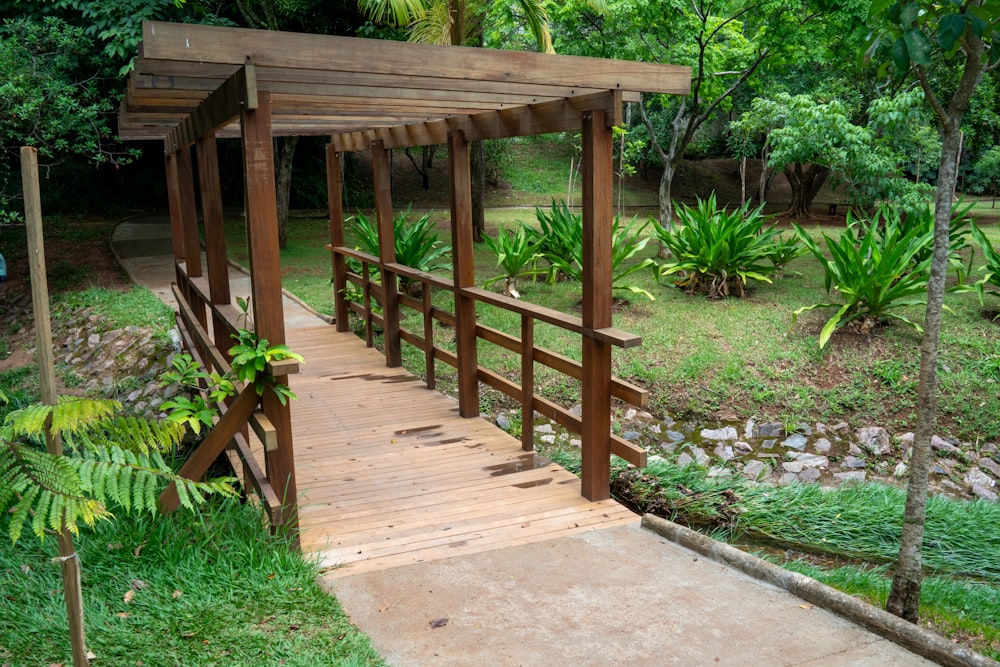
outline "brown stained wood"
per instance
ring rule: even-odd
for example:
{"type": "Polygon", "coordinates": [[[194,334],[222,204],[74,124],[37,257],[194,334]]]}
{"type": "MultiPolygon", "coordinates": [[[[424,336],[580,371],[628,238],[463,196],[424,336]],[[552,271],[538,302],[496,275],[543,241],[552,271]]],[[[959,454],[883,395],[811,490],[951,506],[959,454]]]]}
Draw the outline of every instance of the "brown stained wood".
{"type": "MultiPolygon", "coordinates": [[[[613,174],[611,129],[606,126],[604,110],[585,111],[583,118],[582,156],[583,230],[583,327],[596,330],[611,326],[612,278],[612,190],[613,174]]],[[[610,498],[610,440],[611,346],[603,341],[586,337],[583,341],[582,432],[581,489],[584,497],[593,500],[610,498]]]]}
{"type": "MultiPolygon", "coordinates": [[[[196,151],[202,208],[210,304],[229,304],[231,300],[229,281],[223,210],[216,139],[210,134],[197,141],[196,151]]],[[[224,350],[228,349],[230,340],[222,319],[213,307],[212,312],[212,321],[216,345],[224,350]]]]}
{"type": "MultiPolygon", "coordinates": [[[[330,247],[343,247],[345,242],[342,183],[341,154],[337,152],[333,146],[328,144],[325,151],[328,194],[329,228],[330,247]]],[[[347,332],[349,327],[346,291],[347,283],[347,267],[345,257],[340,253],[331,253],[335,308],[334,312],[336,329],[341,332],[347,332]]]]}
{"type": "Polygon", "coordinates": [[[306,552],[318,552],[325,568],[346,564],[329,572],[334,577],[403,564],[511,546],[636,521],[636,516],[614,501],[589,502],[580,496],[580,481],[557,465],[541,462],[536,469],[533,454],[522,450],[520,442],[485,420],[461,418],[454,401],[429,389],[402,368],[385,368],[381,355],[351,333],[339,333],[330,327],[289,331],[289,344],[309,360],[289,385],[300,397],[293,404],[301,545],[306,552]],[[372,418],[376,412],[391,412],[391,418],[372,418]]]}
{"type": "MultiPolygon", "coordinates": [[[[255,110],[258,104],[254,66],[247,63],[224,81],[205,98],[199,102],[189,115],[172,130],[166,141],[168,153],[189,145],[199,139],[220,129],[238,117],[241,110],[255,110]]],[[[142,101],[130,95],[130,103],[140,105],[142,101]]]]}
{"type": "Polygon", "coordinates": [[[198,222],[190,148],[185,148],[177,152],[177,173],[179,193],[180,217],[182,228],[183,242],[185,250],[184,255],[187,276],[198,277],[202,275],[200,242],[198,231],[198,222]]]}
{"type": "Polygon", "coordinates": [[[529,451],[534,450],[534,320],[525,314],[521,316],[521,346],[520,353],[521,359],[522,413],[522,435],[521,439],[522,449],[529,451]]]}
{"type": "MultiPolygon", "coordinates": [[[[458,288],[472,287],[475,283],[470,159],[468,142],[462,132],[452,132],[447,139],[453,273],[453,284],[458,288]]],[[[479,413],[478,366],[475,301],[460,292],[456,292],[455,303],[458,390],[460,411],[463,417],[476,417],[479,413]]]]}
{"type": "Polygon", "coordinates": [[[398,288],[396,274],[383,265],[396,262],[395,250],[391,182],[391,165],[389,153],[377,140],[370,145],[375,193],[375,204],[380,260],[383,264],[380,272],[383,297],[380,302],[383,308],[384,346],[387,367],[399,367],[402,363],[399,330],[398,288]]]}

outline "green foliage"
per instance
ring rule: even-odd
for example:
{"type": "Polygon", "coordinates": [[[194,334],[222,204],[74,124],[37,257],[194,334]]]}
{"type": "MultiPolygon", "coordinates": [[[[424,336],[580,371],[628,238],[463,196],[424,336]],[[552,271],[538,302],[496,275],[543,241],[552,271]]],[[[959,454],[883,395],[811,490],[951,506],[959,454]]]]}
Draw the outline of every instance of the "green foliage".
{"type": "Polygon", "coordinates": [[[985,263],[980,269],[985,275],[975,283],[975,288],[978,294],[981,306],[983,305],[985,292],[988,287],[991,294],[1000,296],[1000,254],[978,226],[972,223],[971,228],[971,234],[983,252],[985,263]]]}
{"type": "Polygon", "coordinates": [[[1000,186],[1000,146],[993,146],[975,161],[970,179],[970,191],[979,193],[988,191],[992,193],[995,202],[1000,186]]]}
{"type": "Polygon", "coordinates": [[[514,231],[502,229],[498,232],[496,239],[486,235],[483,240],[496,257],[496,266],[502,269],[503,273],[486,281],[485,288],[499,281],[504,280],[503,294],[519,298],[516,282],[519,277],[543,275],[546,271],[537,269],[538,260],[542,257],[540,252],[541,238],[532,235],[531,230],[523,225],[519,225],[514,231]]]}
{"type": "MultiPolygon", "coordinates": [[[[397,263],[425,272],[452,269],[452,263],[445,261],[449,247],[441,242],[427,212],[411,225],[406,222],[410,212],[409,206],[405,211],[398,213],[393,221],[394,246],[397,263]]],[[[361,250],[377,257],[380,256],[379,249],[378,230],[362,212],[358,211],[351,219],[355,238],[361,250]]]]}
{"type": "Polygon", "coordinates": [[[772,263],[778,272],[783,273],[787,271],[786,267],[790,262],[807,253],[809,251],[796,235],[791,235],[787,236],[775,235],[767,251],[767,257],[772,263]]]}
{"type": "Polygon", "coordinates": [[[257,394],[262,395],[265,388],[270,387],[283,405],[290,399],[296,399],[295,395],[286,385],[276,382],[276,378],[268,372],[268,365],[273,361],[292,359],[301,363],[305,361],[302,356],[292,351],[285,344],[269,345],[268,339],[258,339],[255,333],[242,328],[235,336],[237,343],[227,351],[232,358],[232,372],[236,379],[254,386],[257,394]]]}
{"type": "Polygon", "coordinates": [[[177,477],[164,459],[162,453],[172,451],[180,441],[184,428],[171,422],[155,423],[133,418],[115,418],[118,402],[64,397],[55,406],[34,405],[7,414],[0,428],[0,511],[10,513],[9,536],[16,543],[26,523],[41,540],[49,531],[58,532],[65,529],[77,534],[80,521],[92,528],[97,521],[112,518],[109,503],[127,513],[156,512],[158,491],[167,483],[175,482],[181,503],[188,508],[203,501],[206,493],[234,494],[227,479],[200,483],[177,477]],[[62,438],[64,456],[56,456],[40,448],[47,424],[53,437],[62,438]]]}
{"type": "Polygon", "coordinates": [[[689,293],[704,292],[710,298],[722,298],[732,295],[743,297],[748,279],[772,282],[768,276],[776,271],[774,241],[778,233],[773,226],[764,229],[766,219],[762,214],[762,205],[751,210],[748,203],[730,213],[726,208],[718,209],[714,192],[707,200],[698,199],[696,209],[680,203],[676,212],[682,223],[681,227],[655,225],[655,235],[675,258],[660,265],[659,277],[681,274],[674,283],[689,293]]]}
{"type": "Polygon", "coordinates": [[[897,318],[922,332],[920,325],[893,311],[902,307],[925,304],[927,284],[931,259],[925,249],[933,243],[933,230],[923,225],[904,225],[899,210],[884,206],[869,220],[856,221],[849,217],[847,227],[836,240],[823,233],[831,258],[827,259],[815,241],[799,225],[793,225],[799,237],[824,268],[824,286],[828,294],[834,289],[842,296],[843,303],[821,303],[797,309],[793,314],[792,327],[801,313],[818,308],[838,308],[825,324],[819,338],[820,348],[824,347],[836,329],[857,320],[862,331],[867,331],[885,317],[897,318]]]}
{"type": "MultiPolygon", "coordinates": [[[[972,256],[967,238],[970,232],[970,226],[972,219],[968,214],[974,204],[963,205],[959,202],[952,206],[952,215],[949,225],[949,236],[948,265],[955,273],[957,285],[951,291],[962,291],[966,289],[965,282],[971,270],[972,256]]],[[[902,223],[905,230],[912,228],[933,234],[934,224],[934,213],[928,205],[924,205],[907,211],[902,223]]],[[[926,261],[930,261],[933,250],[933,242],[920,248],[911,260],[913,264],[922,264],[926,261]]]]}

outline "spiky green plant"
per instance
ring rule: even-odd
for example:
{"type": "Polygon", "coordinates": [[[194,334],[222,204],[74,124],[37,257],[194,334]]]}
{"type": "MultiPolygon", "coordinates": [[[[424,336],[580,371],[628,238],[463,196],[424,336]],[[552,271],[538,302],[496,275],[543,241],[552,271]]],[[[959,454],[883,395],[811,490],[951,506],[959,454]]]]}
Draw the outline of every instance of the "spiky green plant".
{"type": "Polygon", "coordinates": [[[809,252],[808,250],[796,235],[792,234],[787,236],[775,236],[772,241],[767,252],[767,256],[774,266],[779,275],[789,273],[787,266],[791,261],[809,252]]]}
{"type": "Polygon", "coordinates": [[[769,276],[777,270],[772,261],[773,240],[778,233],[774,226],[763,228],[767,220],[762,213],[762,205],[751,210],[748,203],[729,213],[727,208],[718,209],[714,192],[705,201],[699,198],[695,208],[680,204],[675,208],[683,226],[671,224],[666,228],[654,222],[654,234],[674,258],[659,267],[659,277],[679,275],[674,284],[689,293],[705,293],[708,298],[722,298],[733,295],[743,297],[748,280],[771,282],[769,276]]]}
{"type": "Polygon", "coordinates": [[[566,201],[557,203],[554,199],[548,212],[536,207],[535,213],[541,229],[537,231],[533,230],[534,235],[540,240],[540,251],[553,267],[549,279],[554,281],[561,270],[566,277],[578,279],[582,260],[583,237],[582,216],[571,211],[566,201]]]}
{"type": "MultiPolygon", "coordinates": [[[[965,287],[965,282],[970,273],[973,259],[968,240],[972,219],[968,214],[974,204],[963,205],[962,201],[952,205],[952,215],[949,225],[948,267],[955,272],[956,284],[949,291],[965,291],[972,288],[965,287]]],[[[934,225],[934,213],[930,205],[925,204],[899,214],[903,230],[908,230],[912,228],[933,233],[934,225]]],[[[920,247],[911,260],[914,265],[922,264],[931,257],[933,250],[933,242],[920,247]]]]}
{"type": "Polygon", "coordinates": [[[824,285],[828,295],[833,289],[841,295],[844,303],[824,302],[800,308],[793,312],[792,327],[803,312],[819,308],[838,308],[821,329],[819,346],[824,347],[836,329],[852,322],[858,322],[862,331],[866,331],[885,318],[893,318],[911,325],[918,331],[923,331],[919,324],[894,311],[903,307],[926,304],[926,293],[931,257],[923,252],[933,241],[933,229],[928,230],[922,225],[903,226],[899,211],[888,207],[882,207],[868,220],[855,221],[849,214],[847,227],[836,240],[823,233],[831,257],[827,259],[823,252],[807,232],[797,225],[793,225],[797,235],[825,270],[824,285]]]}
{"type": "MultiPolygon", "coordinates": [[[[393,218],[394,245],[397,263],[426,272],[451,269],[452,265],[445,260],[450,248],[441,242],[430,220],[430,213],[425,214],[412,224],[407,223],[411,208],[399,213],[393,218]]],[[[360,249],[374,256],[379,256],[378,230],[362,212],[358,211],[351,219],[356,240],[360,249]]]]}
{"type": "Polygon", "coordinates": [[[168,421],[156,421],[115,416],[121,406],[116,401],[63,397],[53,406],[37,404],[9,413],[0,426],[0,512],[9,513],[9,538],[18,542],[26,523],[39,538],[66,530],[78,534],[80,522],[91,527],[98,521],[112,518],[112,510],[127,513],[156,512],[159,493],[167,483],[175,482],[182,505],[189,508],[202,501],[206,493],[235,494],[228,480],[197,482],[178,477],[163,457],[175,449],[184,433],[183,425],[168,421]],[[43,444],[47,430],[63,441],[63,456],[57,456],[46,451],[43,444]]]}
{"type": "Polygon", "coordinates": [[[497,267],[502,269],[502,274],[486,281],[483,287],[487,288],[496,282],[504,281],[503,294],[518,299],[520,295],[517,289],[517,279],[522,277],[544,275],[547,271],[538,269],[538,260],[543,257],[540,251],[541,239],[532,234],[532,230],[522,225],[515,230],[500,230],[495,239],[487,235],[483,239],[488,248],[493,252],[497,259],[497,267]]]}
{"type": "Polygon", "coordinates": [[[984,305],[984,297],[987,290],[992,294],[1000,296],[1000,255],[981,229],[972,222],[971,229],[971,234],[981,249],[986,263],[979,269],[984,272],[983,278],[975,283],[975,288],[978,294],[981,306],[984,305]]]}

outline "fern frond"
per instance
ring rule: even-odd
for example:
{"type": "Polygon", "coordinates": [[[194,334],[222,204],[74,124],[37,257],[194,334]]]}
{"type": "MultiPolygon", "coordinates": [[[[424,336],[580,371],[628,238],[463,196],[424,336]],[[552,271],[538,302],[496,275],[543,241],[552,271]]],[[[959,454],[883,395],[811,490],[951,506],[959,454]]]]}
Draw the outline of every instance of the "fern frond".
{"type": "Polygon", "coordinates": [[[61,434],[76,433],[88,428],[95,423],[112,417],[122,407],[119,402],[108,399],[93,399],[62,396],[58,401],[52,412],[52,428],[54,432],[61,434]]]}
{"type": "Polygon", "coordinates": [[[91,424],[87,428],[65,437],[65,446],[80,450],[94,450],[116,445],[126,450],[147,454],[152,451],[168,452],[174,450],[179,444],[184,435],[184,425],[179,423],[163,420],[153,420],[137,417],[128,417],[119,416],[109,419],[102,419],[91,424]]]}

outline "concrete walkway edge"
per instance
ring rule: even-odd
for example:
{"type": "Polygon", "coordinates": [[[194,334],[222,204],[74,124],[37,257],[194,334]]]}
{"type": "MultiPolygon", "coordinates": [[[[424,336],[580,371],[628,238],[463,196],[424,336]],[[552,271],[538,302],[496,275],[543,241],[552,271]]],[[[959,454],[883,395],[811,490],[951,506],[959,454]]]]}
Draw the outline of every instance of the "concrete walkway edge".
{"type": "Polygon", "coordinates": [[[854,622],[924,657],[949,667],[996,667],[999,663],[981,654],[953,643],[934,632],[904,620],[868,603],[830,587],[804,575],[787,570],[753,555],[652,514],[645,514],[642,519],[642,526],[666,539],[700,554],[705,557],[732,567],[748,575],[784,589],[796,596],[854,622]]]}

